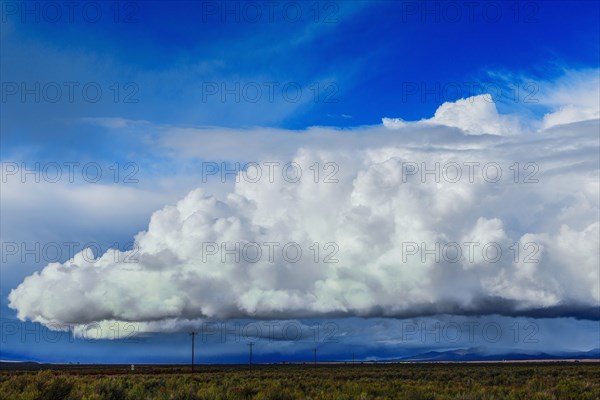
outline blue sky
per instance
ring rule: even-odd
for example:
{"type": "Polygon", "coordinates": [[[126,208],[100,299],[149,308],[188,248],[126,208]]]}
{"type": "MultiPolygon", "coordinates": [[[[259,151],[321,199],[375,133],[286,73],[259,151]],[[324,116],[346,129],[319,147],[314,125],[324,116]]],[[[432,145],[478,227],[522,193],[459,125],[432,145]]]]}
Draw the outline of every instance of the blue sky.
{"type": "MultiPolygon", "coordinates": [[[[29,276],[52,262],[66,263],[72,253],[52,258],[34,246],[74,242],[78,252],[90,241],[103,253],[111,247],[129,250],[137,232],[146,231],[153,212],[176,203],[196,187],[223,200],[233,191],[257,204],[258,214],[240,212],[239,217],[265,229],[282,229],[278,237],[305,233],[316,241],[343,240],[319,225],[329,214],[316,213],[308,195],[285,198],[269,189],[237,188],[232,180],[201,179],[204,164],[303,159],[339,162],[341,180],[358,190],[360,178],[370,174],[351,170],[386,156],[355,152],[365,149],[383,153],[394,147],[409,162],[431,155],[459,160],[470,157],[501,162],[507,168],[514,163],[539,162],[548,179],[531,191],[523,186],[511,190],[499,185],[474,195],[498,199],[473,206],[469,213],[474,225],[492,229],[497,218],[508,238],[517,240],[534,235],[549,248],[581,233],[597,251],[597,188],[590,183],[598,173],[597,116],[598,69],[600,65],[600,5],[593,1],[477,1],[473,2],[359,1],[278,2],[272,9],[264,2],[175,1],[79,2],[72,11],[60,3],[2,2],[0,158],[3,162],[1,305],[3,329],[1,358],[67,361],[75,354],[83,362],[183,362],[187,360],[187,330],[199,327],[201,315],[184,308],[179,320],[152,326],[160,317],[132,315],[131,322],[146,324],[147,333],[136,343],[110,340],[37,341],[34,334],[24,338],[12,331],[18,311],[47,325],[50,314],[67,318],[38,305],[47,300],[50,309],[80,294],[70,280],[58,285],[25,287],[11,308],[9,294],[29,276]],[[272,226],[267,216],[259,223],[261,209],[276,211],[285,200],[292,206],[284,212],[314,224],[309,228],[295,229],[294,219],[283,219],[272,226]],[[63,173],[57,183],[20,174],[24,166],[32,169],[60,163],[63,173]],[[459,100],[489,93],[495,107],[490,111],[489,102],[462,117],[459,100]],[[81,174],[80,167],[91,163],[100,168],[102,176],[96,183],[81,174]],[[433,121],[434,129],[416,125],[394,130],[405,121],[433,121]],[[552,195],[564,181],[573,184],[570,195],[552,195]],[[65,163],[78,163],[73,182],[67,181],[65,163]],[[577,171],[576,179],[561,178],[563,171],[577,171]],[[449,115],[435,112],[448,102],[449,115]],[[515,202],[505,202],[504,189],[515,202]],[[15,165],[18,175],[6,172],[15,165]],[[16,255],[8,246],[18,244],[16,255]]],[[[480,337],[471,342],[421,341],[417,350],[483,346],[490,349],[585,350],[600,347],[597,313],[587,312],[599,304],[593,294],[572,296],[567,286],[552,293],[553,282],[537,289],[544,307],[564,306],[564,315],[553,311],[554,318],[531,318],[532,305],[499,284],[485,296],[509,302],[468,313],[459,306],[458,319],[481,318],[503,324],[540,324],[540,342],[490,343],[480,337]],[[560,340],[575,335],[581,339],[576,342],[560,340]]],[[[253,315],[312,324],[340,323],[343,342],[326,345],[329,358],[346,358],[348,346],[356,346],[361,356],[387,358],[413,351],[410,346],[390,344],[404,318],[419,317],[419,312],[389,312],[390,322],[385,317],[389,298],[373,300],[384,312],[365,311],[366,300],[349,301],[346,310],[282,307],[278,316],[256,304],[233,315],[243,319],[253,315]]],[[[309,340],[288,344],[264,343],[271,353],[265,360],[292,359],[315,345],[309,340]]],[[[213,343],[210,361],[245,362],[245,344],[213,343]]],[[[104,288],[108,297],[81,300],[82,309],[99,307],[113,319],[123,293],[104,288]]],[[[443,222],[462,221],[459,211],[448,218],[423,218],[423,225],[449,239],[453,236],[443,222]]],[[[345,189],[339,195],[309,190],[322,203],[343,208],[345,189]]],[[[569,282],[573,257],[546,273],[569,282]]],[[[395,201],[391,193],[377,204],[373,193],[386,192],[371,181],[375,189],[363,193],[383,210],[395,201]]],[[[356,228],[356,240],[369,232],[386,231],[382,216],[377,229],[366,223],[356,228]]],[[[558,245],[546,260],[549,265],[568,252],[558,245]]],[[[162,288],[149,286],[147,297],[161,299],[162,288]]],[[[434,305],[438,299],[415,292],[415,297],[434,305]]],[[[353,212],[342,217],[349,225],[362,216],[353,212]]],[[[472,276],[453,289],[468,291],[472,276]]],[[[252,292],[249,288],[232,307],[241,305],[252,292]]],[[[583,258],[589,248],[582,245],[574,251],[583,258]]],[[[416,300],[400,300],[416,311],[416,300]]],[[[289,286],[283,278],[272,290],[289,286]]],[[[312,279],[310,269],[298,281],[312,279]]],[[[86,311],[74,310],[73,321],[86,311]]],[[[144,302],[140,294],[127,301],[144,302]]],[[[213,218],[226,218],[215,208],[213,218]]],[[[419,215],[414,207],[402,211],[419,215]]],[[[31,329],[47,329],[37,322],[31,329]]],[[[527,276],[519,275],[518,282],[527,282],[527,276]]]]}

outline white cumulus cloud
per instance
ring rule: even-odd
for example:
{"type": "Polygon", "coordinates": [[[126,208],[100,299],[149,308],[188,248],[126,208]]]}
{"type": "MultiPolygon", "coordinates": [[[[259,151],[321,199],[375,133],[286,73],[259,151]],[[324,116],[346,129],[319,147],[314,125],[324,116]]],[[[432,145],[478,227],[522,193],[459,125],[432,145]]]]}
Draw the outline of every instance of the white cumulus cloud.
{"type": "Polygon", "coordinates": [[[491,134],[498,135],[519,133],[522,129],[517,118],[511,116],[499,114],[491,95],[487,94],[483,94],[463,99],[460,99],[455,102],[445,102],[436,110],[435,114],[432,118],[410,123],[401,119],[395,118],[383,118],[382,121],[385,126],[392,129],[402,128],[410,124],[421,125],[438,125],[458,128],[469,134],[491,134]]]}
{"type": "MultiPolygon", "coordinates": [[[[443,313],[527,315],[532,313],[578,315],[596,307],[599,301],[598,120],[557,126],[534,135],[475,135],[471,133],[505,133],[512,128],[484,98],[442,105],[432,120],[417,125],[391,122],[397,129],[364,126],[358,133],[319,128],[300,133],[291,160],[283,158],[292,151],[285,145],[282,157],[256,161],[276,162],[271,180],[264,162],[259,180],[247,170],[225,195],[216,195],[200,188],[153,214],[146,230],[136,235],[133,251],[112,250],[96,257],[85,250],[64,263],[53,263],[29,276],[9,294],[10,305],[20,317],[45,324],[131,321],[154,330],[169,330],[203,318],[293,318],[338,315],[379,316],[411,316],[443,313]],[[284,175],[284,162],[293,160],[297,169],[284,175]]],[[[242,148],[229,149],[231,156],[250,151],[266,154],[246,137],[242,148]]],[[[291,137],[293,132],[270,132],[291,137]]],[[[254,136],[268,140],[255,129],[254,136]]],[[[180,136],[172,146],[185,142],[180,136]]],[[[185,133],[203,135],[203,131],[185,133]]]]}

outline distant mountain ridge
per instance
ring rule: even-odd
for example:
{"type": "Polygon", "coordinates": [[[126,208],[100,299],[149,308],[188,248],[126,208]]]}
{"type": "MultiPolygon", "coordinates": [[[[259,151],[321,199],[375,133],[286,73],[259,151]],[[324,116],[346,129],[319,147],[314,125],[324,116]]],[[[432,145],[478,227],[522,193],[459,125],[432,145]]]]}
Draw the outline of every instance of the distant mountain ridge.
{"type": "Polygon", "coordinates": [[[502,361],[541,360],[561,360],[578,359],[582,360],[591,359],[600,359],[600,348],[593,349],[585,352],[562,352],[554,354],[543,352],[524,352],[512,351],[507,353],[489,354],[485,354],[484,350],[480,348],[470,348],[466,349],[462,349],[446,351],[431,351],[414,355],[402,357],[396,361],[430,362],[435,361],[502,361]]]}
{"type": "MultiPolygon", "coordinates": [[[[582,360],[600,360],[600,348],[598,348],[583,352],[558,352],[553,354],[546,352],[528,352],[515,350],[511,350],[501,353],[489,354],[489,350],[485,348],[477,347],[473,348],[458,349],[445,351],[430,351],[407,356],[379,359],[371,359],[365,362],[381,362],[385,363],[402,362],[460,362],[493,361],[533,361],[537,360],[541,361],[582,360]]],[[[4,359],[0,360],[0,369],[10,369],[16,367],[37,369],[52,366],[56,367],[65,366],[72,368],[80,368],[79,363],[51,363],[40,361],[20,360],[16,357],[12,359],[4,359]]],[[[87,364],[83,363],[81,367],[85,365],[122,365],[120,364],[87,364]]],[[[335,359],[321,362],[336,363],[335,359]]],[[[152,365],[171,365],[158,363],[152,365]]]]}

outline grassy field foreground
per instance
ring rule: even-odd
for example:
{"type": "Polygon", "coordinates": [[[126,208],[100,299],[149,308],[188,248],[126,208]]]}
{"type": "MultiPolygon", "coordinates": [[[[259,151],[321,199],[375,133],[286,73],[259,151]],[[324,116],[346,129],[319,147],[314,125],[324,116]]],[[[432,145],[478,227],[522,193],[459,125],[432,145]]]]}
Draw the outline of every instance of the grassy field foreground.
{"type": "Polygon", "coordinates": [[[183,368],[148,368],[128,372],[124,368],[104,369],[25,371],[4,371],[0,373],[0,398],[7,399],[246,399],[497,399],[598,399],[600,395],[600,363],[556,363],[516,364],[408,364],[306,365],[269,365],[255,366],[252,370],[241,366],[200,366],[193,375],[183,368]]]}

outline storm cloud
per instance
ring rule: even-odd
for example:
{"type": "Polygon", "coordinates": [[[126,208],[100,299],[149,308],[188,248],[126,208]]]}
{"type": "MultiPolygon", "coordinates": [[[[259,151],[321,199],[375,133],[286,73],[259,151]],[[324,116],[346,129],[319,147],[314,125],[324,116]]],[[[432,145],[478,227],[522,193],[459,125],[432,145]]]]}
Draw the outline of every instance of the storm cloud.
{"type": "Polygon", "coordinates": [[[216,163],[202,163],[198,176],[231,181],[231,191],[217,196],[201,186],[176,203],[154,212],[146,230],[136,234],[133,249],[94,255],[89,248],[64,263],[52,263],[28,277],[9,294],[10,305],[20,317],[45,324],[127,321],[149,325],[154,330],[171,330],[181,321],[208,318],[314,318],[335,316],[402,317],[442,314],[599,318],[597,307],[600,298],[599,253],[599,119],[571,121],[532,132],[523,132],[516,117],[500,115],[488,97],[480,96],[442,105],[433,119],[416,122],[387,118],[382,125],[343,130],[321,127],[299,132],[279,130],[226,131],[221,141],[214,128],[173,131],[162,145],[203,160],[220,146],[232,158],[252,160],[233,176],[214,169],[216,163]],[[275,151],[262,145],[274,137],[292,138],[275,151]]]}

